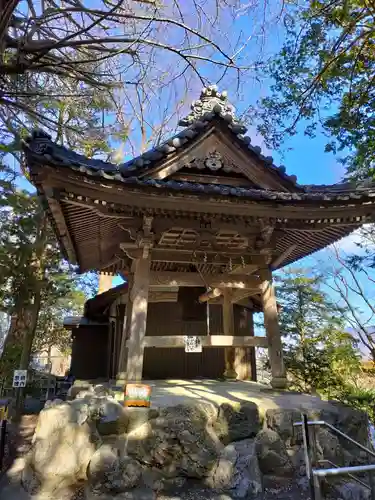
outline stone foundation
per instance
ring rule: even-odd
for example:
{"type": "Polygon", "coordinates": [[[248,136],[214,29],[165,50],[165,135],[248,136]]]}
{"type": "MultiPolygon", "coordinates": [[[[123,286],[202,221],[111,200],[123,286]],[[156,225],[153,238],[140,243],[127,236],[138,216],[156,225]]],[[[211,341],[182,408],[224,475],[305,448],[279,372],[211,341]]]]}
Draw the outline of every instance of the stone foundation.
{"type": "MultiPolygon", "coordinates": [[[[233,498],[258,498],[265,486],[276,480],[292,479],[302,484],[305,473],[301,431],[293,426],[293,422],[300,420],[302,409],[267,409],[262,416],[256,403],[223,404],[218,407],[210,403],[183,404],[157,409],[125,408],[111,396],[110,392],[101,385],[77,393],[72,401],[65,402],[58,400],[48,402],[40,414],[31,449],[24,461],[21,479],[24,488],[31,493],[63,498],[64,493],[78,487],[84,490],[86,500],[112,500],[155,498],[156,493],[186,489],[197,486],[229,495],[233,498]]],[[[342,406],[331,406],[330,410],[306,411],[310,419],[326,420],[364,445],[368,445],[368,422],[365,414],[342,406]]],[[[341,465],[357,464],[367,460],[355,448],[340,441],[325,429],[317,429],[316,438],[318,456],[341,465]]]]}

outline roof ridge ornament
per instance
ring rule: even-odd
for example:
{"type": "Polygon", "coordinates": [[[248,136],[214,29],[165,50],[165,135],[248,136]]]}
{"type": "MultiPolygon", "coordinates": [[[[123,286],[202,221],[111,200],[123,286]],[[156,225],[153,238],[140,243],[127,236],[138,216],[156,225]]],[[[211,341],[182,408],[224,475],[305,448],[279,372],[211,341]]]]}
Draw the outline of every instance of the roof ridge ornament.
{"type": "Polygon", "coordinates": [[[229,123],[231,127],[236,129],[235,134],[242,134],[246,133],[247,128],[239,122],[235,115],[236,109],[228,100],[227,91],[219,92],[217,85],[211,85],[202,89],[199,99],[191,103],[191,112],[184,118],[179,121],[179,125],[184,127],[193,125],[198,122],[206,120],[210,121],[214,118],[215,114],[219,116],[229,123]]]}

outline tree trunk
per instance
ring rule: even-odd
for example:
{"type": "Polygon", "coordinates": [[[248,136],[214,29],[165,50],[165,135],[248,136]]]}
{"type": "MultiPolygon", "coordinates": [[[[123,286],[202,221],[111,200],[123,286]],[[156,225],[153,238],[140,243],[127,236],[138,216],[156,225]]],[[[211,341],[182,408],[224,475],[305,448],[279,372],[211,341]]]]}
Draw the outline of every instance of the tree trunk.
{"type": "MultiPolygon", "coordinates": [[[[27,370],[29,365],[32,346],[36,330],[41,303],[41,294],[43,286],[45,270],[45,255],[47,232],[47,220],[46,215],[41,210],[37,225],[35,241],[33,246],[33,250],[28,258],[29,262],[27,262],[30,273],[22,284],[16,302],[8,335],[5,344],[0,366],[0,373],[4,376],[10,377],[13,370],[17,368],[27,370]]],[[[23,403],[23,389],[19,388],[16,391],[15,420],[19,420],[23,403]]]]}
{"type": "Polygon", "coordinates": [[[21,369],[27,370],[29,365],[32,347],[33,342],[35,335],[41,303],[41,288],[39,283],[39,289],[35,291],[34,302],[29,309],[28,314],[30,322],[29,323],[29,327],[25,331],[25,335],[23,340],[23,344],[21,357],[19,367],[21,369]]]}

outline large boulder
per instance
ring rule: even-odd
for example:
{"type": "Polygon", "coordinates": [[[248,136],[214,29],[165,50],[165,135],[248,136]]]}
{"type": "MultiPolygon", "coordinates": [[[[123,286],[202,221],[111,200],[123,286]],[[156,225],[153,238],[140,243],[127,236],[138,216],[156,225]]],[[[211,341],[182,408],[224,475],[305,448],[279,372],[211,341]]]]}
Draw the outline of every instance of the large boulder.
{"type": "MultiPolygon", "coordinates": [[[[335,425],[339,430],[343,432],[356,441],[367,447],[369,446],[369,424],[368,415],[364,412],[342,405],[341,404],[340,409],[337,413],[337,417],[335,425]]],[[[358,452],[358,448],[347,441],[342,441],[343,446],[349,451],[358,452]]]]}
{"type": "Polygon", "coordinates": [[[345,458],[344,448],[340,443],[340,441],[337,436],[332,433],[329,429],[323,427],[316,430],[315,435],[315,459],[322,460],[324,459],[329,460],[338,466],[344,466],[346,461],[345,458]]]}
{"type": "Polygon", "coordinates": [[[344,482],[335,484],[332,488],[336,498],[338,498],[341,500],[371,500],[371,492],[366,488],[360,484],[353,481],[346,481],[344,482]]]}
{"type": "Polygon", "coordinates": [[[247,439],[227,445],[222,451],[215,467],[206,482],[212,487],[216,489],[221,490],[235,498],[250,498],[262,492],[262,478],[258,463],[255,440],[253,439],[247,439]]]}
{"type": "Polygon", "coordinates": [[[261,428],[258,407],[254,402],[244,402],[246,403],[231,404],[225,403],[220,405],[216,421],[214,425],[215,431],[223,443],[227,444],[233,441],[237,441],[257,436],[256,435],[261,428]]]}
{"type": "Polygon", "coordinates": [[[263,474],[275,476],[282,476],[293,475],[294,469],[289,456],[284,442],[276,432],[270,429],[264,429],[256,436],[255,443],[260,469],[263,474]]]}
{"type": "Polygon", "coordinates": [[[68,403],[49,406],[40,413],[33,440],[33,445],[28,460],[27,467],[35,473],[36,479],[30,482],[24,477],[24,484],[35,484],[37,480],[41,482],[44,488],[52,491],[58,487],[69,486],[87,478],[86,471],[91,458],[95,452],[99,439],[95,429],[87,420],[86,409],[79,409],[68,403]]]}
{"type": "Polygon", "coordinates": [[[127,432],[129,433],[146,423],[150,420],[155,418],[159,416],[159,410],[152,408],[138,408],[134,407],[134,408],[128,407],[130,408],[124,408],[125,413],[128,421],[127,432]]]}
{"type": "Polygon", "coordinates": [[[117,494],[132,489],[139,485],[143,470],[140,464],[132,458],[128,457],[120,458],[116,449],[103,445],[96,451],[91,460],[88,469],[88,474],[91,490],[95,493],[105,493],[117,494]]]}
{"type": "Polygon", "coordinates": [[[116,400],[105,397],[100,397],[96,399],[96,404],[98,408],[99,416],[97,423],[98,432],[102,435],[117,434],[122,434],[128,431],[129,418],[125,408],[118,402],[116,400]]]}
{"type": "Polygon", "coordinates": [[[265,419],[267,428],[277,432],[288,448],[289,447],[302,444],[302,437],[301,428],[294,426],[294,423],[302,421],[301,411],[276,408],[278,409],[268,409],[265,413],[265,419]]]}
{"type": "Polygon", "coordinates": [[[80,393],[89,392],[93,392],[93,385],[87,382],[79,382],[77,383],[76,383],[68,389],[67,396],[67,400],[74,400],[80,393]]]}
{"type": "Polygon", "coordinates": [[[213,403],[200,401],[194,403],[180,404],[173,406],[165,407],[160,409],[160,417],[166,419],[181,419],[188,420],[192,423],[196,423],[200,427],[208,425],[211,426],[216,422],[217,416],[217,408],[213,403]]]}
{"type": "MultiPolygon", "coordinates": [[[[296,410],[286,409],[270,409],[266,411],[265,418],[267,428],[277,432],[289,450],[302,445],[302,428],[292,425],[302,419],[302,412],[307,415],[308,420],[314,420],[323,421],[333,426],[364,446],[369,446],[368,427],[368,418],[365,413],[337,403],[330,403],[321,408],[296,410]]],[[[367,458],[365,453],[360,451],[358,447],[336,433],[327,426],[318,425],[313,428],[311,434],[318,458],[324,458],[340,465],[351,465],[363,463],[367,458]]]]}
{"type": "Polygon", "coordinates": [[[70,403],[73,408],[80,413],[85,412],[86,418],[91,421],[95,421],[99,433],[103,435],[118,434],[122,434],[127,432],[128,424],[129,420],[125,408],[111,396],[102,395],[98,395],[93,391],[87,391],[84,393],[80,393],[75,400],[70,403]]]}
{"type": "Polygon", "coordinates": [[[165,477],[184,476],[194,478],[207,477],[215,464],[222,446],[214,432],[210,422],[210,413],[191,405],[179,405],[162,409],[159,416],[149,421],[128,434],[127,449],[128,454],[147,467],[154,467],[162,471],[165,477]]]}

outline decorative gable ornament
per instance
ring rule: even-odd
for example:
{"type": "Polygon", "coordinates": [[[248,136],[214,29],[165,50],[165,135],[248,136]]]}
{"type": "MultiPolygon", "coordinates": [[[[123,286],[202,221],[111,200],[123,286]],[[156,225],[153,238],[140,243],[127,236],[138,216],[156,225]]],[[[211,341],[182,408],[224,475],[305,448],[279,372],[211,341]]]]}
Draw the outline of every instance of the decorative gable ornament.
{"type": "Polygon", "coordinates": [[[216,151],[210,153],[204,161],[204,165],[208,168],[213,171],[217,171],[223,167],[223,161],[222,157],[220,153],[216,151]]]}
{"type": "Polygon", "coordinates": [[[202,89],[199,99],[191,103],[191,111],[188,116],[179,121],[179,126],[187,127],[201,121],[210,120],[217,114],[224,118],[228,122],[235,126],[237,134],[246,134],[247,128],[236,119],[234,106],[228,101],[226,90],[220,93],[216,85],[212,85],[202,89]]]}
{"type": "Polygon", "coordinates": [[[206,168],[214,172],[215,172],[221,169],[226,172],[236,171],[235,165],[221,154],[221,153],[215,150],[210,152],[203,158],[196,158],[186,165],[185,166],[189,168],[196,168],[202,170],[206,168]]]}

